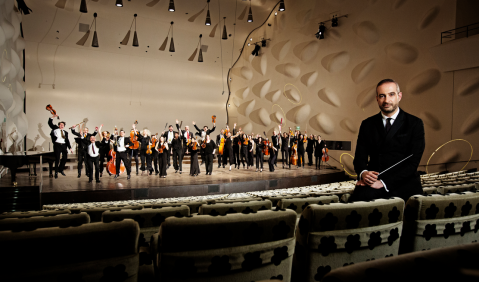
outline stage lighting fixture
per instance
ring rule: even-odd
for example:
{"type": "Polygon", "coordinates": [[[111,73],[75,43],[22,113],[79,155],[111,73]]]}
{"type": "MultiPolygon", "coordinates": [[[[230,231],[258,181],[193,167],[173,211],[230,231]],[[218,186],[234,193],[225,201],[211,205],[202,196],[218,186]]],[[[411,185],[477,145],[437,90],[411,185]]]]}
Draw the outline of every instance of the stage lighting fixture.
{"type": "Polygon", "coordinates": [[[250,1],[250,6],[248,15],[247,22],[251,22],[249,23],[253,22],[253,18],[251,4],[251,0],[250,1]]]}
{"type": "Polygon", "coordinates": [[[284,0],[281,0],[279,6],[279,11],[285,11],[285,7],[284,0]]]}
{"type": "Polygon", "coordinates": [[[331,21],[332,23],[332,27],[337,27],[338,25],[338,18],[335,16],[334,15],[331,21]]]}
{"type": "Polygon", "coordinates": [[[200,34],[199,39],[199,51],[198,62],[203,62],[202,46],[201,42],[202,34],[200,34]]]}
{"type": "Polygon", "coordinates": [[[80,11],[82,13],[88,13],[87,7],[86,0],[81,0],[80,11]]]}
{"type": "Polygon", "coordinates": [[[253,51],[252,50],[252,55],[255,56],[259,56],[259,52],[261,48],[258,44],[255,43],[255,47],[253,51]]]}
{"type": "Polygon", "coordinates": [[[175,12],[175,7],[174,0],[170,0],[169,4],[168,11],[173,12],[175,12]]]}
{"type": "Polygon", "coordinates": [[[99,47],[98,36],[97,38],[96,23],[97,13],[94,13],[94,21],[95,27],[92,43],[92,47],[99,47]]]}
{"type": "Polygon", "coordinates": [[[171,25],[171,36],[172,34],[171,38],[169,52],[175,52],[175,49],[173,37],[173,26],[174,22],[172,20],[171,25]]]}
{"type": "Polygon", "coordinates": [[[319,28],[318,32],[315,35],[317,39],[324,39],[325,27],[323,22],[321,22],[319,28]]]}
{"type": "Polygon", "coordinates": [[[17,0],[18,9],[22,15],[22,13],[25,15],[29,15],[32,10],[28,7],[24,1],[25,0],[17,0]]]}
{"type": "Polygon", "coordinates": [[[116,0],[116,6],[119,7],[123,7],[123,0],[116,0]]]}
{"type": "Polygon", "coordinates": [[[226,26],[225,21],[226,17],[224,17],[224,25],[222,37],[223,40],[227,40],[228,39],[226,26]]]}
{"type": "Polygon", "coordinates": [[[266,47],[266,43],[267,43],[266,39],[263,39],[261,42],[261,47],[266,47]]]}
{"type": "Polygon", "coordinates": [[[135,29],[134,34],[133,42],[132,46],[135,47],[139,47],[139,43],[136,29],[136,22],[137,14],[134,14],[135,29]]]}
{"type": "Polygon", "coordinates": [[[210,26],[211,24],[211,20],[209,6],[210,0],[207,0],[207,6],[208,6],[206,19],[205,21],[205,25],[210,26]]]}

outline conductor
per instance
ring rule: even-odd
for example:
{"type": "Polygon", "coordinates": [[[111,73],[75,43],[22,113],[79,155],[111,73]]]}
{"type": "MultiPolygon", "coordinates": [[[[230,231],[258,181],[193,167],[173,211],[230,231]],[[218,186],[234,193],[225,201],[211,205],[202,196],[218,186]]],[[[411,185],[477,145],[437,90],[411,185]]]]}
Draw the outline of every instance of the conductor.
{"type": "Polygon", "coordinates": [[[406,112],[398,107],[403,95],[397,82],[392,79],[383,79],[376,86],[376,99],[381,112],[362,121],[359,132],[354,161],[354,168],[358,176],[358,180],[354,192],[348,201],[365,201],[380,198],[399,197],[406,201],[410,196],[423,193],[417,169],[423,154],[425,146],[425,136],[423,123],[421,119],[406,112]],[[398,164],[390,169],[387,169],[396,164],[398,164]]]}

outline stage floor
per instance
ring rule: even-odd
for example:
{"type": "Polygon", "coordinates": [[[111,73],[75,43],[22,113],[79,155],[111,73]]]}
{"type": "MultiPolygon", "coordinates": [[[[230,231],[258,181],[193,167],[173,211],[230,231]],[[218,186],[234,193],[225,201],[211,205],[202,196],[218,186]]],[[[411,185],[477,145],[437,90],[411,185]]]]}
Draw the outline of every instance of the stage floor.
{"type": "MultiPolygon", "coordinates": [[[[66,176],[59,175],[57,179],[49,178],[47,170],[43,172],[43,184],[41,188],[41,205],[48,204],[70,203],[138,199],[201,196],[213,194],[221,194],[238,193],[305,186],[342,181],[348,178],[342,170],[323,168],[317,171],[314,166],[307,165],[303,168],[292,167],[291,169],[283,169],[280,163],[274,172],[270,173],[266,162],[262,172],[255,172],[256,168],[244,169],[237,169],[233,166],[231,172],[228,167],[219,169],[215,163],[212,175],[205,175],[205,165],[200,166],[201,173],[196,178],[189,175],[190,164],[183,165],[183,174],[178,174],[171,166],[167,171],[167,178],[160,178],[154,173],[150,175],[136,175],[136,170],[133,166],[131,179],[127,180],[126,172],[117,179],[108,175],[105,170],[100,179],[101,183],[89,183],[83,169],[81,178],[77,178],[77,169],[65,171],[66,176]]],[[[18,188],[25,187],[40,186],[40,176],[30,178],[27,173],[17,173],[18,188]]],[[[10,175],[0,178],[0,187],[12,187],[10,175]]]]}

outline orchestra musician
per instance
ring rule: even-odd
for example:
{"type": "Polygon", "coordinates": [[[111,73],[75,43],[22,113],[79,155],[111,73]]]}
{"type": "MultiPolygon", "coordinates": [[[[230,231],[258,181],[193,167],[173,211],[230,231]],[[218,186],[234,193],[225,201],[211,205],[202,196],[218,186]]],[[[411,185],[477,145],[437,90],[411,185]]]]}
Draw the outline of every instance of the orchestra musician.
{"type": "MultiPolygon", "coordinates": [[[[109,132],[107,131],[103,131],[100,136],[100,177],[102,177],[102,175],[104,168],[103,164],[104,166],[105,157],[107,158],[107,162],[111,160],[111,156],[109,154],[111,142],[110,137],[111,137],[109,132]]],[[[109,175],[111,175],[107,168],[107,171],[109,175]]]]}
{"type": "Polygon", "coordinates": [[[189,126],[185,126],[185,130],[181,130],[178,123],[179,123],[178,119],[176,119],[176,126],[178,131],[182,137],[183,141],[183,151],[184,155],[188,154],[188,149],[187,142],[191,140],[190,139],[194,137],[192,133],[189,130],[189,126]]]}
{"type": "Polygon", "coordinates": [[[165,134],[163,131],[162,135],[165,139],[168,144],[169,148],[169,149],[167,153],[167,163],[168,169],[170,166],[170,160],[172,153],[172,148],[173,150],[172,143],[172,142],[175,137],[175,133],[173,130],[173,126],[171,125],[170,124],[168,130],[165,134]]]}
{"type": "Polygon", "coordinates": [[[147,154],[148,145],[152,145],[151,138],[151,133],[148,129],[144,129],[141,135],[138,135],[138,139],[140,143],[140,147],[139,149],[140,153],[141,165],[140,169],[142,172],[142,176],[147,168],[147,175],[151,175],[153,171],[152,164],[152,156],[151,154],[147,154]]]}
{"type": "Polygon", "coordinates": [[[271,142],[276,149],[275,151],[276,153],[275,167],[277,167],[277,164],[278,156],[280,148],[281,134],[275,130],[274,129],[273,134],[271,137],[271,142]]]}
{"type": "Polygon", "coordinates": [[[297,142],[298,158],[298,168],[302,167],[300,166],[302,165],[304,169],[304,155],[305,151],[304,144],[304,138],[302,134],[299,134],[297,138],[297,142]]]}
{"type": "Polygon", "coordinates": [[[119,136],[117,136],[118,132],[116,131],[114,132],[114,136],[111,136],[111,138],[116,140],[114,145],[114,147],[116,154],[116,172],[115,179],[119,178],[120,173],[120,169],[121,161],[123,161],[125,167],[127,172],[127,180],[129,180],[131,176],[131,165],[130,158],[128,158],[128,155],[127,150],[132,144],[130,141],[130,137],[125,137],[125,131],[120,129],[119,136]],[[116,135],[116,139],[115,138],[116,135]]]}
{"type": "Polygon", "coordinates": [[[200,169],[198,161],[198,157],[199,145],[196,139],[192,136],[189,140],[187,144],[188,149],[191,153],[190,175],[191,176],[197,177],[199,173],[200,175],[200,169]]]}
{"type": "MultiPolygon", "coordinates": [[[[286,165],[290,167],[288,168],[291,168],[291,165],[289,160],[290,158],[290,148],[291,146],[290,141],[290,137],[289,133],[285,132],[284,132],[281,138],[281,146],[282,160],[283,170],[284,168],[284,164],[286,159],[286,165]]],[[[281,136],[281,126],[279,126],[279,132],[281,136]]]]}
{"type": "MultiPolygon", "coordinates": [[[[192,123],[196,129],[197,131],[196,135],[198,135],[201,142],[204,142],[206,140],[206,136],[211,134],[215,129],[216,128],[215,123],[213,123],[213,127],[210,131],[210,129],[208,129],[208,126],[204,126],[203,129],[199,129],[194,121],[192,123]]],[[[200,153],[202,158],[201,166],[205,161],[205,154],[204,149],[202,146],[200,149],[200,153]]]]}
{"type": "MultiPolygon", "coordinates": [[[[217,135],[216,142],[216,143],[219,147],[223,138],[223,142],[225,142],[225,133],[224,129],[221,129],[220,134],[217,135]]],[[[217,154],[218,164],[218,168],[220,168],[222,164],[223,155],[221,155],[220,152],[219,148],[217,154]]],[[[224,147],[223,149],[223,153],[224,155],[224,147]]],[[[224,162],[223,164],[223,169],[224,167],[224,162]]]]}
{"type": "Polygon", "coordinates": [[[264,153],[265,146],[263,138],[259,135],[257,135],[257,139],[254,140],[254,141],[256,148],[256,171],[257,173],[259,168],[261,173],[263,171],[264,153]]]}
{"type": "Polygon", "coordinates": [[[88,133],[89,129],[86,127],[83,128],[83,133],[81,129],[80,128],[80,133],[76,133],[75,129],[76,126],[70,128],[73,135],[77,136],[75,140],[77,144],[78,152],[77,150],[78,158],[78,178],[82,177],[81,176],[82,164],[85,163],[85,168],[86,174],[89,178],[89,174],[90,168],[89,170],[88,163],[89,163],[87,159],[88,157],[87,147],[89,146],[90,142],[90,137],[92,136],[96,136],[98,132],[98,128],[96,128],[95,132],[92,134],[88,133]]]}
{"type": "MultiPolygon", "coordinates": [[[[136,169],[136,175],[140,174],[139,173],[139,164],[138,153],[139,149],[135,149],[129,148],[130,150],[130,166],[133,158],[135,159],[136,169]]],[[[136,135],[139,139],[140,135],[139,133],[136,129],[136,125],[134,123],[132,126],[132,130],[130,131],[133,131],[135,136],[136,135]]]]}
{"type": "Polygon", "coordinates": [[[99,163],[101,143],[100,141],[96,141],[95,136],[91,135],[90,138],[90,143],[87,147],[86,150],[88,154],[88,158],[87,159],[88,163],[89,175],[89,183],[92,183],[93,177],[93,166],[95,169],[95,177],[96,183],[100,183],[99,174],[100,169],[99,168],[99,163]]]}
{"type": "MultiPolygon", "coordinates": [[[[152,149],[152,155],[151,157],[153,161],[153,166],[155,173],[155,175],[157,175],[159,174],[158,165],[158,151],[154,149],[152,149]]],[[[157,135],[151,135],[151,140],[152,144],[154,143],[156,148],[156,143],[160,142],[159,141],[157,135]]]]}
{"type": "Polygon", "coordinates": [[[223,169],[229,158],[229,163],[230,165],[229,170],[230,172],[232,168],[232,164],[235,163],[233,155],[233,143],[238,134],[237,134],[234,136],[232,136],[230,131],[229,131],[225,140],[223,152],[223,156],[222,160],[223,164],[223,169]]]}
{"type": "Polygon", "coordinates": [[[166,178],[167,172],[166,173],[167,167],[167,158],[168,144],[163,136],[161,136],[159,142],[158,141],[155,148],[158,152],[159,172],[159,177],[162,178],[166,178]]]}
{"type": "MultiPolygon", "coordinates": [[[[248,157],[248,152],[249,140],[246,134],[242,132],[240,136],[240,141],[241,145],[240,149],[241,161],[243,165],[243,170],[245,167],[245,162],[246,160],[247,167],[249,170],[248,157]]],[[[239,162],[238,164],[238,170],[240,167],[239,162]]]]}
{"type": "Polygon", "coordinates": [[[327,147],[324,141],[322,140],[320,135],[318,135],[317,138],[315,146],[314,154],[315,158],[316,169],[320,169],[321,160],[322,156],[322,149],[327,147]]]}
{"type": "Polygon", "coordinates": [[[306,151],[308,155],[308,165],[311,166],[312,166],[313,162],[313,156],[314,150],[316,143],[317,143],[315,137],[314,139],[314,135],[311,134],[307,140],[307,144],[306,151]]]}
{"type": "Polygon", "coordinates": [[[175,170],[175,174],[176,173],[182,174],[182,170],[183,150],[183,145],[182,147],[183,140],[181,140],[185,137],[181,136],[180,136],[178,132],[174,132],[174,138],[171,143],[171,146],[173,154],[173,166],[175,170]]]}
{"type": "Polygon", "coordinates": [[[67,149],[70,149],[70,152],[73,153],[68,136],[68,132],[66,132],[64,128],[66,123],[62,121],[58,123],[58,126],[53,124],[52,119],[59,116],[56,114],[47,120],[49,125],[52,130],[50,134],[52,140],[55,157],[55,178],[58,178],[58,173],[63,174],[61,175],[66,176],[64,172],[68,152],[67,149]],[[61,160],[59,159],[61,154],[61,160]]]}
{"type": "Polygon", "coordinates": [[[256,145],[253,139],[253,135],[249,135],[249,137],[248,137],[251,142],[248,143],[248,165],[249,167],[253,167],[254,165],[254,161],[255,147],[256,145]]]}
{"type": "Polygon", "coordinates": [[[205,143],[201,145],[204,146],[205,163],[206,171],[206,175],[212,175],[213,167],[213,162],[214,154],[216,150],[216,145],[212,139],[211,141],[210,135],[206,135],[205,143]]]}
{"type": "Polygon", "coordinates": [[[276,156],[275,152],[277,149],[273,146],[271,142],[269,144],[269,153],[270,157],[268,161],[269,167],[270,172],[274,172],[275,168],[274,165],[276,156]]]}
{"type": "Polygon", "coordinates": [[[239,135],[240,137],[241,127],[237,133],[236,130],[236,123],[234,124],[233,133],[233,159],[235,164],[235,168],[238,168],[239,170],[240,158],[240,143],[241,143],[240,139],[239,135]]]}

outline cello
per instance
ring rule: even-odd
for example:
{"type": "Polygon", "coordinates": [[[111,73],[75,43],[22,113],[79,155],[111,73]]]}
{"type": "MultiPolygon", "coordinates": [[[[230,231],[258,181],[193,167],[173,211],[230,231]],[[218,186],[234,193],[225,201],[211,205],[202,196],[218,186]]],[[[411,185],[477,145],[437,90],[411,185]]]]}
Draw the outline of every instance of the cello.
{"type": "Polygon", "coordinates": [[[327,147],[326,146],[325,144],[325,148],[322,149],[322,160],[323,162],[327,162],[329,161],[329,157],[328,153],[329,151],[327,147]]]}
{"type": "MultiPolygon", "coordinates": [[[[109,153],[108,153],[111,158],[109,162],[108,160],[107,167],[107,171],[111,174],[116,175],[116,153],[114,149],[110,149],[109,153]]],[[[120,174],[124,173],[126,169],[124,165],[123,161],[121,161],[120,168],[120,174]]],[[[118,138],[115,134],[115,142],[114,144],[116,147],[117,143],[117,138],[118,138]]],[[[116,133],[117,129],[115,126],[115,131],[116,133]]]]}
{"type": "Polygon", "coordinates": [[[292,165],[297,165],[298,157],[297,146],[297,142],[296,140],[291,148],[291,152],[290,163],[292,165]]]}
{"type": "Polygon", "coordinates": [[[266,156],[269,156],[270,155],[269,151],[268,147],[269,149],[269,145],[270,143],[267,137],[266,138],[266,134],[264,131],[263,133],[265,136],[265,140],[263,142],[265,146],[263,150],[263,154],[266,156]]]}
{"type": "MultiPolygon", "coordinates": [[[[136,135],[134,130],[131,130],[130,133],[130,139],[132,144],[133,142],[133,145],[129,147],[131,148],[129,149],[131,149],[135,150],[139,148],[139,143],[137,135],[136,135]]],[[[137,125],[138,123],[138,121],[134,121],[136,122],[133,124],[137,125]]]]}

